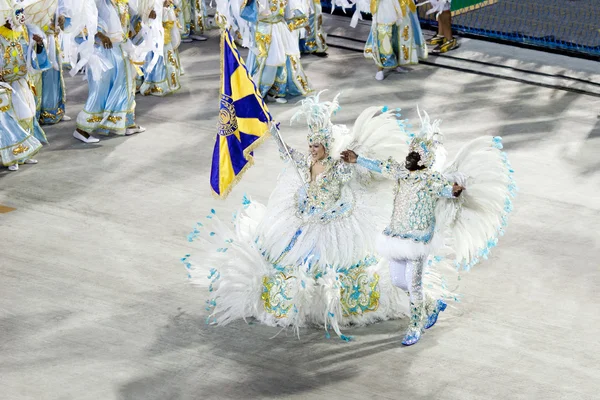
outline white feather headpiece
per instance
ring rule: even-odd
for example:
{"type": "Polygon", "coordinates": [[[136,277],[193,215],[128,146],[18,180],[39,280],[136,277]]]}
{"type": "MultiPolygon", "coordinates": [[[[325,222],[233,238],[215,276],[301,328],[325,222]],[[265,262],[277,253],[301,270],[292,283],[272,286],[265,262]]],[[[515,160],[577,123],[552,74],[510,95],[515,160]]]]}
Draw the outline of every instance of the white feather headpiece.
{"type": "Polygon", "coordinates": [[[427,168],[431,168],[445,162],[445,151],[443,147],[443,136],[439,127],[442,120],[435,120],[432,122],[427,112],[422,111],[418,108],[418,113],[421,123],[421,131],[416,135],[414,137],[409,145],[409,152],[417,152],[420,156],[420,160],[418,164],[427,168]]]}
{"type": "Polygon", "coordinates": [[[310,144],[322,144],[328,151],[333,141],[333,135],[334,127],[331,121],[331,117],[340,109],[338,99],[341,93],[337,94],[332,101],[320,102],[320,95],[326,91],[322,91],[314,95],[310,96],[300,102],[300,109],[291,117],[291,125],[302,117],[306,118],[309,129],[308,140],[310,144]]]}

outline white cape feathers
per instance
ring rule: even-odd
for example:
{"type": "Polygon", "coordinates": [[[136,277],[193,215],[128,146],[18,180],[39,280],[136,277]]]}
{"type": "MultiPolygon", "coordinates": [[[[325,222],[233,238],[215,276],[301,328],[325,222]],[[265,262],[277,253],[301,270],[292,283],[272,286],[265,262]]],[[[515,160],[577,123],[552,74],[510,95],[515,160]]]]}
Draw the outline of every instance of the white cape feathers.
{"type": "Polygon", "coordinates": [[[456,267],[468,270],[481,260],[487,258],[491,249],[496,246],[499,236],[503,235],[507,222],[508,215],[512,210],[512,201],[517,189],[512,176],[513,171],[505,153],[501,152],[502,146],[500,137],[483,136],[473,140],[462,148],[453,161],[443,170],[444,174],[466,188],[458,200],[443,199],[437,203],[436,217],[449,228],[445,235],[445,245],[452,249],[456,267]]]}
{"type": "Polygon", "coordinates": [[[34,25],[43,28],[51,25],[55,22],[57,7],[58,9],[58,0],[25,0],[21,5],[24,10],[26,18],[26,23],[29,25],[34,25]]]}
{"type": "Polygon", "coordinates": [[[14,12],[14,9],[12,5],[12,2],[8,0],[0,0],[0,18],[3,24],[8,20],[10,19],[14,12]]]}
{"type": "MultiPolygon", "coordinates": [[[[254,240],[259,222],[263,220],[269,210],[245,197],[244,205],[234,216],[234,228],[221,222],[214,212],[209,214],[206,220],[198,224],[188,239],[190,241],[201,239],[205,252],[198,261],[189,255],[181,258],[193,283],[204,285],[206,281],[206,264],[210,267],[209,275],[210,283],[209,287],[210,297],[207,303],[208,318],[207,323],[226,325],[236,320],[252,318],[270,326],[291,327],[297,335],[300,328],[310,324],[331,328],[341,339],[349,339],[341,333],[341,328],[350,324],[363,325],[386,319],[397,318],[407,314],[405,294],[391,284],[386,263],[381,262],[370,267],[364,279],[373,279],[377,285],[378,305],[376,310],[356,315],[344,316],[341,284],[336,271],[328,268],[318,276],[310,269],[310,259],[292,266],[283,275],[264,259],[254,240]],[[264,291],[272,290],[264,286],[277,281],[281,291],[277,296],[264,291]],[[265,311],[265,301],[269,302],[271,312],[265,311]],[[276,310],[281,313],[276,316],[272,310],[276,310]]],[[[339,242],[329,240],[332,247],[339,242]]]]}
{"type": "Polygon", "coordinates": [[[338,99],[342,93],[337,94],[332,101],[321,102],[319,97],[327,90],[324,90],[316,94],[308,97],[300,101],[300,106],[298,110],[291,118],[290,123],[292,124],[303,117],[308,125],[310,130],[314,131],[323,130],[331,130],[332,125],[331,118],[340,108],[338,99]]]}

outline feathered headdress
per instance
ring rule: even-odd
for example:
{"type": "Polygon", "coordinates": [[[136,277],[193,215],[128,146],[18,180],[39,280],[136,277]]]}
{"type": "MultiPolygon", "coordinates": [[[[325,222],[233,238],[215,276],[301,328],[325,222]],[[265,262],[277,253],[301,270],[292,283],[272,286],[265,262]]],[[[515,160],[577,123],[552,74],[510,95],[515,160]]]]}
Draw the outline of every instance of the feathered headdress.
{"type": "Polygon", "coordinates": [[[443,135],[439,128],[441,120],[434,120],[432,123],[428,114],[424,111],[418,110],[418,114],[421,121],[421,129],[419,133],[415,135],[409,145],[409,152],[417,152],[420,156],[419,166],[424,166],[427,168],[437,167],[445,162],[445,150],[443,146],[443,135]]]}
{"type": "Polygon", "coordinates": [[[341,93],[335,96],[332,101],[320,102],[320,95],[325,91],[321,91],[315,95],[310,96],[301,101],[300,109],[293,115],[290,122],[292,124],[302,117],[306,118],[307,123],[309,128],[308,139],[309,144],[322,144],[328,152],[333,142],[333,136],[334,126],[331,121],[331,117],[340,109],[338,99],[341,93]]]}
{"type": "Polygon", "coordinates": [[[24,9],[27,24],[37,26],[45,32],[48,31],[50,25],[51,25],[55,22],[57,7],[58,9],[58,0],[25,0],[21,1],[13,0],[15,5],[16,10],[20,8],[24,9]]]}

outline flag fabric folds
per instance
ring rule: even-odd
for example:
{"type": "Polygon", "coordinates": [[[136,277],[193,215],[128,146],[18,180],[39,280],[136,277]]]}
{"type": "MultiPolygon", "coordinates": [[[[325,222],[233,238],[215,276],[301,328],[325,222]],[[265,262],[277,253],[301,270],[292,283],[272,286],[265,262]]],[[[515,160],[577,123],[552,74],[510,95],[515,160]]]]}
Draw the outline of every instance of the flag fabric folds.
{"type": "Polygon", "coordinates": [[[217,126],[218,130],[212,160],[210,182],[213,193],[224,200],[243,174],[253,163],[253,151],[268,137],[272,118],[241,57],[237,50],[229,30],[223,30],[221,36],[221,73],[220,108],[217,126]]]}

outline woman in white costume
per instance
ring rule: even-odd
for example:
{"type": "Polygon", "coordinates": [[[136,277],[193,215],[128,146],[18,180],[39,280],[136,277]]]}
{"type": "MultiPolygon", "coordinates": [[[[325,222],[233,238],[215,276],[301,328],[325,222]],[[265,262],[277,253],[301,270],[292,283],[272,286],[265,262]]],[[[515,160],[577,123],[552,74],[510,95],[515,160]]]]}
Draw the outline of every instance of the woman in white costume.
{"type": "Polygon", "coordinates": [[[319,103],[319,95],[303,100],[301,109],[293,118],[305,117],[309,126],[309,155],[288,147],[278,139],[282,157],[288,165],[271,196],[267,206],[245,199],[244,207],[235,215],[232,228],[220,221],[213,212],[192,233],[188,240],[201,239],[215,248],[212,253],[202,255],[202,262],[196,262],[189,256],[182,258],[193,281],[200,283],[206,279],[204,267],[216,267],[211,272],[210,321],[222,326],[237,319],[254,318],[268,325],[297,328],[312,324],[331,328],[343,339],[349,339],[341,333],[340,327],[352,324],[365,324],[406,314],[404,294],[392,286],[386,266],[375,257],[375,237],[384,220],[376,199],[382,194],[374,190],[366,192],[363,185],[373,180],[367,169],[343,163],[339,158],[340,151],[348,146],[369,154],[395,154],[395,143],[404,143],[407,135],[395,111],[380,112],[381,107],[371,107],[360,115],[351,134],[342,126],[333,125],[329,119],[338,108],[337,98],[332,102],[319,103]],[[298,171],[306,183],[300,181],[298,171]]]}

